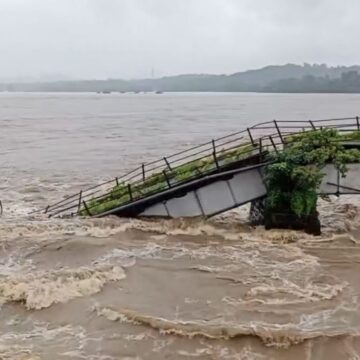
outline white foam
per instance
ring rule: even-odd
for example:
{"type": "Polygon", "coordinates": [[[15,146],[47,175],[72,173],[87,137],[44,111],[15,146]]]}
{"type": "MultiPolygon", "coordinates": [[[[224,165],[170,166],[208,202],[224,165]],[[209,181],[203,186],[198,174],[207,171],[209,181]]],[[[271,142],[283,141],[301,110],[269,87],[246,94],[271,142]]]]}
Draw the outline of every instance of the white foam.
{"type": "Polygon", "coordinates": [[[96,266],[91,268],[84,267],[76,269],[70,269],[46,271],[38,271],[22,274],[13,275],[0,278],[0,303],[11,302],[23,302],[28,309],[40,309],[48,307],[55,303],[63,303],[75,298],[90,295],[99,292],[104,285],[109,282],[121,280],[125,278],[125,273],[121,267],[113,266],[96,266]]]}

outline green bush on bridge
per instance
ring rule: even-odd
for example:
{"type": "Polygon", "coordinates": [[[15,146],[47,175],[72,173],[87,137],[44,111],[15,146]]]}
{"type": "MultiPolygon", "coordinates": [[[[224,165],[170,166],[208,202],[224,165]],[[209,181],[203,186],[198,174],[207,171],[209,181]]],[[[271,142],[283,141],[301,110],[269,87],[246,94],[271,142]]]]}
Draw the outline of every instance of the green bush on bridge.
{"type": "MultiPolygon", "coordinates": [[[[281,152],[272,154],[270,159],[274,162],[266,168],[266,180],[268,188],[268,194],[266,202],[266,214],[281,213],[294,214],[298,219],[316,212],[317,190],[324,176],[321,170],[327,163],[334,163],[344,177],[346,173],[346,163],[360,161],[360,151],[356,149],[345,149],[341,142],[355,140],[360,140],[360,132],[351,132],[341,135],[336,129],[326,128],[320,130],[306,132],[289,136],[285,140],[287,144],[281,152]]],[[[166,177],[163,172],[153,173],[143,181],[131,185],[131,198],[127,184],[121,183],[112,188],[106,196],[98,199],[93,199],[87,202],[87,207],[92,215],[96,215],[128,203],[131,199],[136,200],[169,188],[168,181],[174,184],[184,183],[200,175],[208,174],[216,170],[216,164],[213,155],[193,161],[174,167],[171,171],[166,169],[166,177]]],[[[253,154],[254,146],[247,144],[228,150],[222,150],[217,153],[217,160],[220,166],[225,166],[245,158],[253,154]]],[[[80,215],[88,215],[87,208],[81,208],[80,215]]]]}
{"type": "Polygon", "coordinates": [[[294,215],[298,218],[302,218],[310,215],[316,213],[317,195],[317,191],[324,176],[321,169],[328,163],[333,163],[344,177],[347,171],[346,164],[360,161],[360,151],[357,149],[345,149],[342,143],[345,140],[356,140],[360,138],[360,134],[357,132],[350,133],[346,135],[341,135],[337,130],[329,128],[325,128],[320,130],[301,133],[287,138],[287,144],[281,152],[271,155],[271,160],[274,162],[266,168],[266,180],[268,191],[266,202],[266,216],[271,217],[275,214],[287,214],[294,215]]]}

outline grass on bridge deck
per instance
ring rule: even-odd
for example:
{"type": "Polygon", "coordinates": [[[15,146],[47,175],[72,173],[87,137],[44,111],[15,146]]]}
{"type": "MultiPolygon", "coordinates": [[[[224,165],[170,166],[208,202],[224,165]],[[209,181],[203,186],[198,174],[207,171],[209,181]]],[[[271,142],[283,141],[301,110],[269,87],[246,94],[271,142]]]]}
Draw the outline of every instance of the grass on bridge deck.
{"type": "MultiPolygon", "coordinates": [[[[159,192],[169,188],[169,183],[174,186],[208,174],[217,169],[217,166],[224,167],[232,163],[245,159],[253,154],[260,147],[249,144],[242,145],[232,150],[222,150],[217,153],[216,158],[218,163],[217,165],[214,156],[209,156],[183,164],[165,172],[158,172],[154,173],[144,180],[133,184],[129,188],[129,184],[121,183],[114,187],[103,197],[89,200],[86,205],[80,211],[80,215],[97,215],[105,212],[130,202],[159,192]]],[[[341,141],[360,141],[360,131],[353,131],[341,135],[341,141]]],[[[296,135],[287,137],[285,141],[290,143],[296,140],[297,137],[301,137],[301,133],[296,135]]]]}
{"type": "MultiPolygon", "coordinates": [[[[136,200],[169,188],[169,185],[177,185],[202,176],[208,174],[217,169],[217,165],[214,156],[209,156],[201,159],[192,161],[178,166],[174,168],[170,171],[154,173],[143,181],[131,185],[130,191],[128,185],[124,183],[114,186],[111,190],[105,197],[88,201],[87,208],[83,207],[80,211],[80,215],[95,215],[102,213],[134,200],[136,200]]],[[[216,158],[219,166],[223,167],[244,159],[252,155],[257,147],[252,145],[244,145],[232,150],[225,151],[223,150],[218,152],[216,158]]]]}

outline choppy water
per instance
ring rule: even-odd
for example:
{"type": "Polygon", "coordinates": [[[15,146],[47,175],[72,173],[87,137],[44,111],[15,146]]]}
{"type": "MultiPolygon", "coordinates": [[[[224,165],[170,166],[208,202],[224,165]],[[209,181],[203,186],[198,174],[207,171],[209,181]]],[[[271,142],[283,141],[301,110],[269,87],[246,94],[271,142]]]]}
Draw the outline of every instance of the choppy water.
{"type": "Polygon", "coordinates": [[[79,188],[123,173],[139,163],[242,128],[260,121],[297,118],[302,119],[358,115],[360,97],[355,95],[180,94],[174,95],[18,94],[0,94],[0,197],[5,208],[0,223],[0,359],[89,359],[93,360],[132,359],[307,359],[360,359],[360,308],[358,274],[360,270],[360,233],[358,229],[360,199],[345,197],[321,202],[319,207],[325,231],[321,237],[315,238],[298,232],[253,230],[246,224],[247,207],[211,219],[146,221],[134,219],[50,219],[26,215],[32,210],[79,188]]]}

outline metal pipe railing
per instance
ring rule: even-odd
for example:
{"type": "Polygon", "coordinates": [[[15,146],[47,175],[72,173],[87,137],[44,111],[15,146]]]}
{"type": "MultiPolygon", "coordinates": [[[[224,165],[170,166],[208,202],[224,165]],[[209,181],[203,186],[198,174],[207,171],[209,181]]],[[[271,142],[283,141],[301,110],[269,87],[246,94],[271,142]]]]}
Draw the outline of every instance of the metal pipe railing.
{"type": "MultiPolygon", "coordinates": [[[[277,151],[283,146],[286,137],[297,134],[303,131],[313,131],[323,128],[335,128],[342,132],[360,130],[359,116],[353,117],[310,120],[276,120],[259,123],[244,130],[238,131],[181,151],[151,162],[145,163],[120,177],[109,180],[80,191],[42,209],[36,210],[31,213],[45,212],[52,216],[77,208],[77,214],[81,211],[82,203],[89,214],[93,206],[89,206],[89,201],[104,200],[113,196],[114,187],[124,185],[127,192],[116,194],[116,199],[128,194],[130,203],[138,192],[141,196],[140,185],[151,180],[151,176],[155,174],[165,174],[166,183],[172,187],[177,186],[185,180],[170,182],[171,174],[184,165],[194,163],[204,159],[213,159],[215,169],[221,168],[220,160],[223,152],[229,152],[238,148],[253,145],[248,154],[252,153],[258,147],[258,151],[272,147],[277,151]],[[101,192],[100,196],[92,196],[101,192]],[[322,125],[327,122],[332,123],[322,125]]],[[[205,175],[214,170],[204,171],[196,168],[197,172],[194,176],[205,175]]],[[[149,192],[144,192],[143,197],[151,196],[149,192]]],[[[193,179],[189,177],[185,181],[193,179]]]]}

